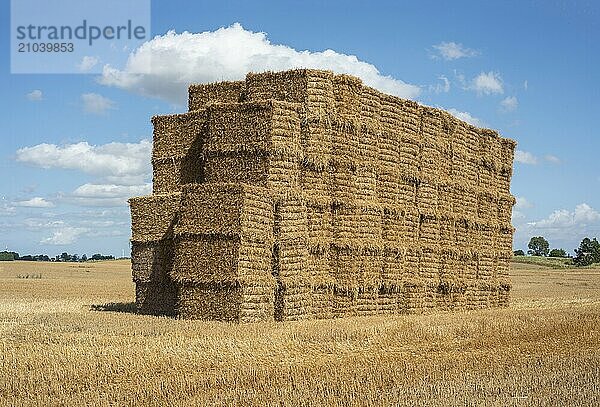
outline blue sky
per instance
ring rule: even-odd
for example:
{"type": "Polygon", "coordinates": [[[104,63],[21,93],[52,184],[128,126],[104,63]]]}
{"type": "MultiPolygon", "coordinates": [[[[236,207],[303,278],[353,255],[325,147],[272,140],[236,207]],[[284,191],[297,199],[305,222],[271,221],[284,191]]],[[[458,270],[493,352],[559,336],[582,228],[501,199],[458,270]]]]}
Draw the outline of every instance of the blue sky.
{"type": "MultiPolygon", "coordinates": [[[[0,155],[0,170],[4,177],[0,191],[0,246],[23,253],[108,253],[118,255],[128,251],[129,219],[126,197],[149,192],[150,172],[151,115],[185,111],[182,95],[188,82],[239,78],[248,69],[283,69],[296,65],[324,67],[344,66],[350,73],[361,73],[365,82],[395,94],[444,108],[479,125],[496,129],[519,143],[511,192],[519,198],[512,220],[516,227],[515,248],[524,248],[531,235],[546,235],[552,247],[563,247],[570,253],[584,236],[600,236],[600,167],[596,161],[600,146],[595,118],[600,117],[600,4],[593,1],[558,1],[352,2],[299,1],[287,2],[216,2],[152,1],[151,26],[153,39],[127,65],[113,66],[99,74],[10,74],[10,3],[4,0],[0,12],[0,25],[5,28],[0,39],[1,131],[3,146],[0,155]],[[169,72],[157,70],[141,76],[133,71],[144,55],[153,54],[153,66],[165,65],[169,72]]],[[[101,60],[90,64],[103,69],[101,60]]]]}

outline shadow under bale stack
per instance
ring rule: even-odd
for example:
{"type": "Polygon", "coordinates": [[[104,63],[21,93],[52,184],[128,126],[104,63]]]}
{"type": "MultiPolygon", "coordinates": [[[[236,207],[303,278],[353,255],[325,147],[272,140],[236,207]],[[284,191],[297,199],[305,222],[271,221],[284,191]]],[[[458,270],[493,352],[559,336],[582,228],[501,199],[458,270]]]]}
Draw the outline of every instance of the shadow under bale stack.
{"type": "Polygon", "coordinates": [[[510,286],[508,264],[512,250],[511,211],[515,201],[509,190],[516,142],[500,137],[495,131],[474,127],[443,111],[388,95],[363,85],[359,78],[314,69],[248,74],[244,81],[189,86],[189,113],[154,117],[154,196],[131,199],[133,226],[132,262],[138,290],[139,311],[151,312],[150,289],[165,277],[176,290],[176,311],[181,317],[241,321],[286,320],[416,312],[438,309],[472,309],[508,305],[510,286]],[[153,220],[153,210],[170,218],[169,228],[153,220]],[[180,193],[177,198],[169,200],[157,194],[180,193]],[[149,271],[151,263],[167,274],[149,271]],[[144,230],[146,223],[156,229],[156,234],[144,230]]]}

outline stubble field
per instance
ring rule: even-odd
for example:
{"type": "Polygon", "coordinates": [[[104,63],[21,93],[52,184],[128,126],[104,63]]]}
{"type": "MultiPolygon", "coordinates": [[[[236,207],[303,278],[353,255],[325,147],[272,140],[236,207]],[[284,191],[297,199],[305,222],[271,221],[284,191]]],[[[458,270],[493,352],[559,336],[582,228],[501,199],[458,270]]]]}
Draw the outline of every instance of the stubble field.
{"type": "Polygon", "coordinates": [[[78,264],[11,262],[0,263],[0,405],[151,405],[364,406],[413,405],[507,406],[554,405],[577,406],[600,405],[600,269],[560,270],[525,264],[512,264],[513,300],[509,309],[385,317],[368,317],[283,323],[235,325],[134,315],[133,310],[134,291],[127,260],[78,264]]]}

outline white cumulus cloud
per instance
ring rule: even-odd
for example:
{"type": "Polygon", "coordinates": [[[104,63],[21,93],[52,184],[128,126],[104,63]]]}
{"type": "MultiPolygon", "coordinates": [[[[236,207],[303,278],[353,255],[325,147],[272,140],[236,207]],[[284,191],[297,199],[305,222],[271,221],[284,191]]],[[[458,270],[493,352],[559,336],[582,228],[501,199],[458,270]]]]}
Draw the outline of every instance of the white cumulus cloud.
{"type": "Polygon", "coordinates": [[[84,228],[73,227],[67,226],[54,231],[52,235],[46,238],[43,238],[40,242],[41,244],[52,245],[67,245],[75,243],[80,236],[88,231],[88,229],[84,228]]]}
{"type": "Polygon", "coordinates": [[[130,197],[136,196],[149,195],[152,191],[152,184],[148,183],[140,185],[132,185],[96,184],[86,183],[75,189],[70,195],[64,196],[65,201],[83,206],[92,206],[109,207],[126,205],[127,201],[130,197]]]}
{"type": "Polygon", "coordinates": [[[142,140],[138,143],[121,143],[115,142],[102,145],[91,145],[87,142],[82,142],[60,146],[55,144],[40,144],[30,147],[25,147],[17,150],[16,155],[17,161],[47,169],[55,168],[76,170],[99,177],[108,182],[123,185],[129,185],[142,184],[151,174],[150,158],[153,144],[148,140],[142,140]]]}
{"type": "Polygon", "coordinates": [[[519,163],[533,165],[537,164],[538,160],[536,156],[535,156],[529,152],[524,151],[520,150],[516,150],[515,153],[514,157],[514,161],[519,163]]]}
{"type": "Polygon", "coordinates": [[[544,159],[548,162],[552,164],[556,164],[557,165],[561,163],[561,162],[560,158],[554,155],[549,154],[544,156],[544,159]]]}
{"type": "Polygon", "coordinates": [[[470,89],[475,91],[479,94],[502,94],[504,91],[502,80],[500,76],[497,72],[490,71],[486,73],[484,72],[481,73],[473,79],[470,85],[470,89]]]}
{"type": "Polygon", "coordinates": [[[116,105],[114,101],[101,95],[94,93],[86,93],[81,95],[82,105],[84,112],[99,115],[103,115],[107,113],[110,109],[115,109],[116,105]]]}
{"type": "Polygon", "coordinates": [[[559,229],[579,227],[583,228],[600,221],[600,213],[586,203],[578,204],[572,212],[566,209],[554,210],[547,218],[537,221],[528,223],[532,226],[539,229],[559,229]]]}
{"type": "Polygon", "coordinates": [[[348,55],[329,50],[315,52],[306,50],[300,51],[286,45],[272,44],[265,33],[246,30],[238,22],[233,25],[210,32],[195,33],[170,31],[143,44],[130,54],[125,67],[121,68],[105,65],[99,81],[105,85],[118,87],[130,91],[180,104],[185,104],[187,88],[190,83],[202,83],[226,80],[241,80],[249,72],[277,71],[295,68],[309,68],[326,69],[341,73],[351,74],[360,77],[364,83],[385,92],[405,98],[415,98],[421,92],[419,87],[380,73],[374,65],[360,60],[355,55],[348,55]]]}
{"type": "Polygon", "coordinates": [[[15,204],[16,206],[34,208],[47,208],[54,207],[54,203],[51,202],[41,197],[33,197],[32,199],[16,202],[15,204]]]}
{"type": "Polygon", "coordinates": [[[507,97],[503,99],[500,103],[501,109],[505,112],[510,112],[516,110],[518,106],[518,99],[514,96],[510,96],[512,97],[507,97]]]}
{"type": "Polygon", "coordinates": [[[43,100],[43,93],[41,90],[37,89],[36,89],[26,94],[27,99],[31,101],[39,101],[43,100]]]}
{"type": "Polygon", "coordinates": [[[475,56],[479,54],[479,52],[475,50],[466,47],[459,43],[451,42],[440,42],[442,43],[433,46],[437,53],[432,56],[435,58],[442,58],[446,60],[454,60],[456,59],[475,56]]]}
{"type": "Polygon", "coordinates": [[[99,63],[99,59],[97,57],[93,56],[84,56],[81,61],[78,65],[79,70],[83,72],[88,72],[99,63]]]}
{"type": "Polygon", "coordinates": [[[462,111],[452,108],[448,109],[447,110],[447,111],[459,119],[464,121],[472,125],[479,127],[483,127],[484,123],[479,119],[471,115],[470,113],[462,111]]]}

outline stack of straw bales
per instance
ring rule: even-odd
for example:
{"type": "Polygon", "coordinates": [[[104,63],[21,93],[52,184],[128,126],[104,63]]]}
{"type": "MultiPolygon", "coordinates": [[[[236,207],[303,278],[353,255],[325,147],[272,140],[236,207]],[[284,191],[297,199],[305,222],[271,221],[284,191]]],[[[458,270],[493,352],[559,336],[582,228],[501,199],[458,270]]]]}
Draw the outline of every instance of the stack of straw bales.
{"type": "Polygon", "coordinates": [[[143,312],[179,313],[182,317],[242,321],[287,320],[426,311],[430,309],[469,309],[508,305],[510,285],[508,272],[513,230],[509,220],[514,200],[509,190],[515,143],[490,130],[470,126],[445,112],[385,94],[368,87],[355,77],[315,69],[248,74],[245,81],[189,86],[189,113],[154,117],[154,196],[131,199],[133,238],[132,258],[139,310],[143,312]]]}

